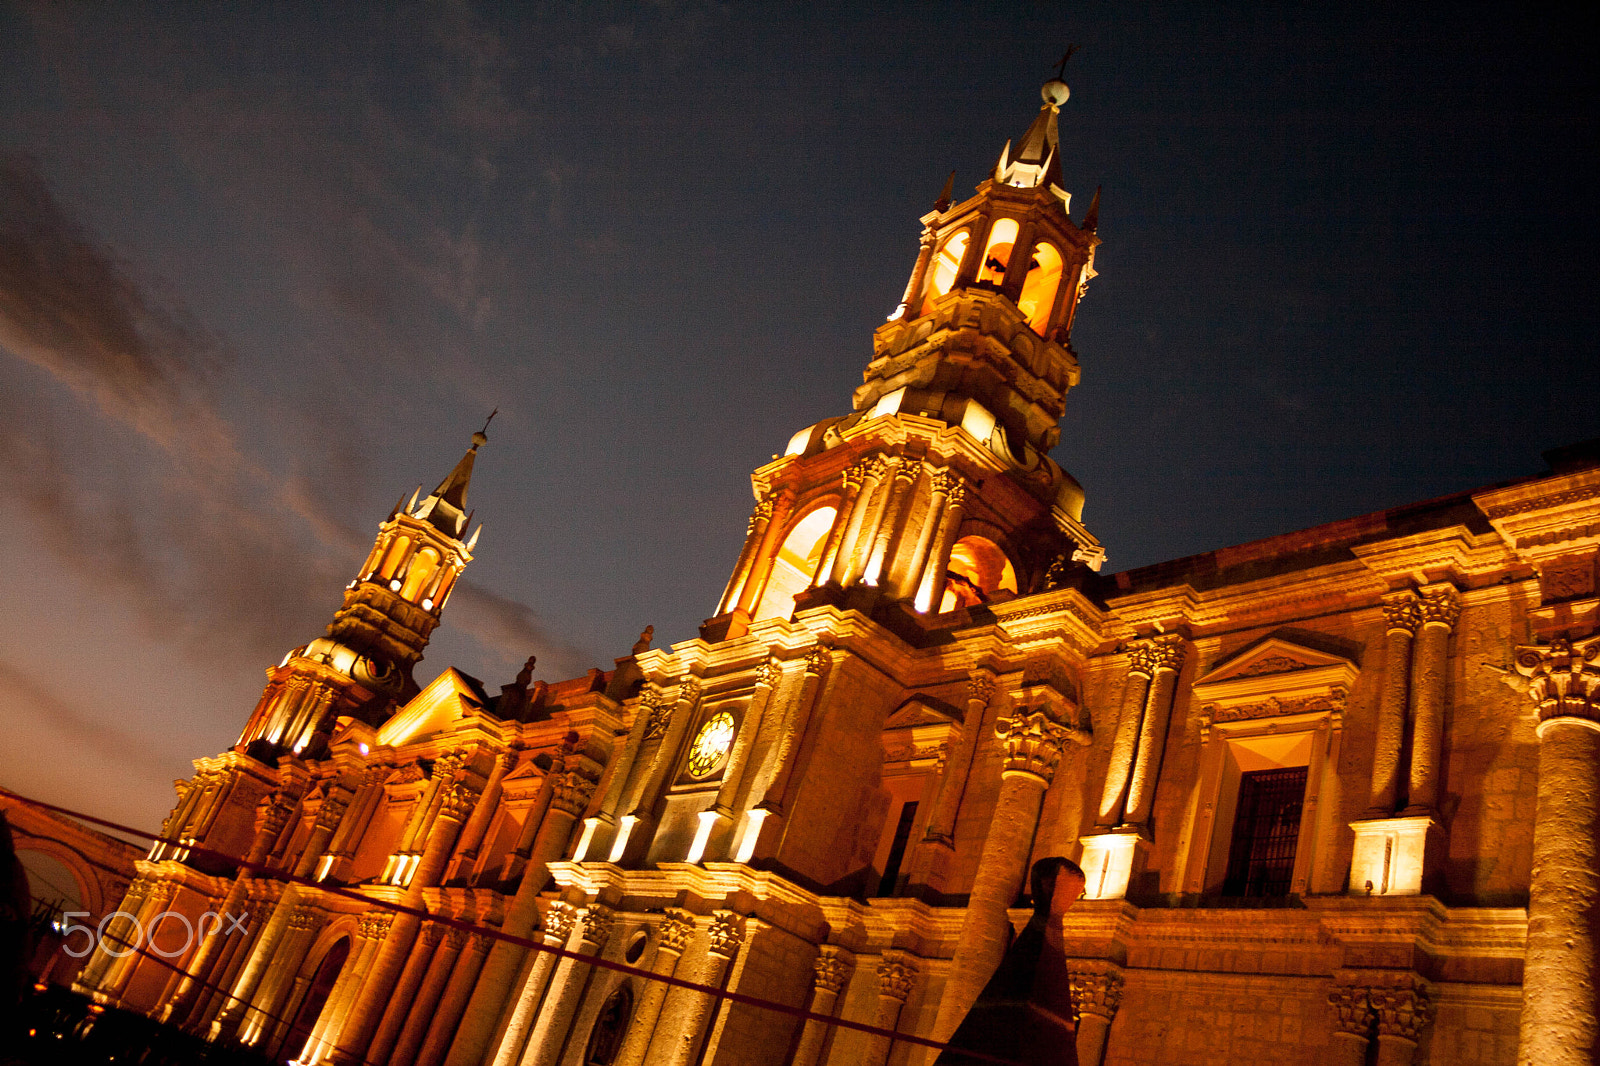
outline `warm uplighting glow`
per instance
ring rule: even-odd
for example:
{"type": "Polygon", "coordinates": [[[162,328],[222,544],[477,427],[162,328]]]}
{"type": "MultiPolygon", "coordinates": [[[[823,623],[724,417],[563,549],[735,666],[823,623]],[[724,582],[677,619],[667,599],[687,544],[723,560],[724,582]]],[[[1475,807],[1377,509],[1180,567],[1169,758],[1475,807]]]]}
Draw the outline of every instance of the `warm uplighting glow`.
{"type": "Polygon", "coordinates": [[[778,616],[787,618],[794,611],[794,597],[810,585],[826,542],[827,536],[837,516],[836,507],[826,506],[812,510],[793,525],[784,540],[774,561],[765,591],[752,618],[757,619],[778,616]]]}
{"type": "Polygon", "coordinates": [[[979,265],[977,281],[997,286],[1002,285],[1019,230],[1018,224],[1014,219],[1002,218],[995,222],[991,229],[988,242],[979,265]]]}
{"type": "Polygon", "coordinates": [[[434,576],[440,564],[440,557],[437,551],[430,547],[423,547],[415,555],[407,572],[401,594],[404,599],[416,603],[434,576]]]}
{"type": "Polygon", "coordinates": [[[387,580],[394,577],[398,570],[401,562],[412,544],[410,538],[402,535],[395,538],[390,544],[383,557],[383,562],[377,570],[382,579],[387,580]]]}
{"type": "Polygon", "coordinates": [[[970,238],[969,231],[963,230],[948,238],[935,255],[930,265],[925,297],[919,314],[927,314],[936,300],[950,291],[965,255],[970,238]]]}
{"type": "Polygon", "coordinates": [[[708,810],[698,813],[699,823],[692,843],[686,858],[689,863],[701,863],[711,833],[715,826],[719,816],[715,811],[708,810]]]}
{"type": "Polygon", "coordinates": [[[995,593],[1003,591],[1015,594],[1018,590],[1014,567],[1008,557],[992,542],[980,536],[967,536],[958,541],[951,552],[944,595],[940,607],[940,613],[991,601],[995,593]]]}
{"type": "Polygon", "coordinates": [[[623,815],[619,820],[619,827],[608,860],[613,863],[620,862],[624,855],[633,829],[639,819],[633,815],[623,815]]]}
{"type": "Polygon", "coordinates": [[[1027,317],[1030,328],[1042,336],[1046,332],[1062,276],[1063,259],[1053,245],[1042,242],[1035,246],[1026,279],[1018,300],[1018,308],[1027,317]]]}
{"type": "Polygon", "coordinates": [[[756,808],[748,811],[746,828],[733,859],[739,863],[748,863],[752,858],[759,839],[762,825],[770,812],[764,809],[756,808]]]}

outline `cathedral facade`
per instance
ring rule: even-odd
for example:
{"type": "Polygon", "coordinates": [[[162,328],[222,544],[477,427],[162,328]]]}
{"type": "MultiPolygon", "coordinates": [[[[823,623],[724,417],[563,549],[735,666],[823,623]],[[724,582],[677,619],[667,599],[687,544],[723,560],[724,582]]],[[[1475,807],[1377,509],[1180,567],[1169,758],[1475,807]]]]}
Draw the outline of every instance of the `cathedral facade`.
{"type": "Polygon", "coordinates": [[[715,612],[694,639],[654,649],[645,638],[610,670],[547,684],[527,669],[496,692],[450,668],[421,688],[412,673],[476,545],[465,500],[482,434],[435,492],[395,506],[327,631],[278,663],[233,749],[198,762],[105,935],[116,944],[160,914],[244,916],[180,949],[177,922],[159,923],[145,953],[90,955],[77,986],[95,999],[304,1066],[923,1065],[950,1036],[1026,918],[1024,876],[1037,857],[1074,857],[1087,873],[1087,896],[1065,915],[1037,1006],[1075,1022],[1081,1063],[1581,1064],[1594,1061],[1600,811],[1600,633],[1595,629],[1600,463],[1593,448],[1551,454],[1548,474],[1122,573],[1103,573],[1104,550],[1082,522],[1084,491],[1049,455],[1079,367],[1070,332],[1095,264],[1098,198],[1074,219],[1056,129],[1067,86],[1050,81],[1038,116],[969,199],[943,195],[928,216],[902,304],[881,328],[849,414],[799,430],[780,457],[756,470],[748,536],[715,612]]]}

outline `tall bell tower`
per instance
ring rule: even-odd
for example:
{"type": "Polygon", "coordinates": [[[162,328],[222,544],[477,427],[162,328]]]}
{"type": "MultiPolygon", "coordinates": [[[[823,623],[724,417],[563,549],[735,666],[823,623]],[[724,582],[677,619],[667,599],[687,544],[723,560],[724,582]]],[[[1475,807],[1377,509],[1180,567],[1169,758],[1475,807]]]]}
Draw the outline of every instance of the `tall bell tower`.
{"type": "Polygon", "coordinates": [[[377,726],[417,690],[412,675],[459,576],[471,558],[481,527],[467,537],[471,516],[465,505],[477,450],[488,441],[485,431],[478,431],[465,455],[432,493],[418,503],[419,489],[406,504],[403,497],[380,527],[370,554],[345,591],[344,600],[324,636],[290,652],[279,665],[268,670],[268,684],[235,747],[256,754],[300,753],[330,733],[337,717],[347,714],[377,726]]]}
{"type": "Polygon", "coordinates": [[[1081,523],[1083,490],[1047,453],[1057,443],[1066,394],[1080,379],[1069,331],[1094,266],[1099,195],[1076,223],[1062,177],[1057,117],[1069,87],[1053,78],[1042,87],[1043,105],[1019,142],[1007,142],[991,175],[963,202],[951,203],[951,183],[923,221],[922,243],[902,303],[875,333],[873,356],[853,397],[853,412],[795,433],[783,455],[753,474],[757,504],[739,562],[705,635],[714,639],[737,636],[764,617],[789,617],[796,607],[832,602],[882,613],[908,612],[924,618],[1061,585],[1080,567],[1098,569],[1105,553],[1081,523]]]}

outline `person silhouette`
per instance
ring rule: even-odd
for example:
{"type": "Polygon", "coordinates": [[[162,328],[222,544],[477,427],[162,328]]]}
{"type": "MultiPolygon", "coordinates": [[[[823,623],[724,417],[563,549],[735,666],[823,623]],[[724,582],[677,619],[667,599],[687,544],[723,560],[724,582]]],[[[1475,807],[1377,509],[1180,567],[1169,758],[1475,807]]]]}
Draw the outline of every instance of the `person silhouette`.
{"type": "Polygon", "coordinates": [[[1081,867],[1062,856],[1038,859],[1029,873],[1034,915],[1010,944],[1002,961],[938,1058],[935,1066],[977,1066],[990,1060],[970,1056],[969,1051],[1033,1066],[1077,1066],[1076,1041],[1066,980],[1060,918],[1083,893],[1086,882],[1081,867]]]}

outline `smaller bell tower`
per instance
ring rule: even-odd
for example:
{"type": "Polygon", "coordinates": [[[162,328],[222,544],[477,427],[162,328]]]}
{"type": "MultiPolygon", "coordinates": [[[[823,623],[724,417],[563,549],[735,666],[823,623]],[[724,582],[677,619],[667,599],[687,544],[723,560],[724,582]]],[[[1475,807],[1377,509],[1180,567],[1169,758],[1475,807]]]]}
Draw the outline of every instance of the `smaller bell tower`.
{"type": "Polygon", "coordinates": [[[368,558],[345,590],[344,601],[323,636],[289,653],[279,665],[267,671],[269,681],[235,748],[257,755],[300,754],[330,734],[338,716],[350,715],[376,726],[389,717],[395,706],[418,691],[412,676],[460,574],[469,563],[482,526],[467,536],[472,517],[465,505],[477,450],[487,442],[487,424],[473,436],[470,448],[437,488],[419,503],[420,487],[408,503],[401,500],[382,524],[368,558]]]}
{"type": "Polygon", "coordinates": [[[708,640],[738,636],[763,617],[790,617],[796,607],[829,601],[868,610],[897,605],[924,618],[1060,586],[1080,567],[1098,569],[1105,553],[1081,523],[1084,491],[1047,453],[1056,445],[1066,397],[1081,375],[1069,334],[1098,249],[1098,193],[1082,219],[1074,222],[1063,180],[1057,114],[1070,95],[1064,82],[1053,78],[1042,87],[1043,104],[1019,142],[1007,142],[994,169],[969,199],[952,204],[953,177],[923,223],[920,249],[901,303],[874,335],[873,355],[853,396],[853,412],[797,432],[783,455],[752,475],[757,501],[745,546],[716,616],[702,630],[708,640]]]}

